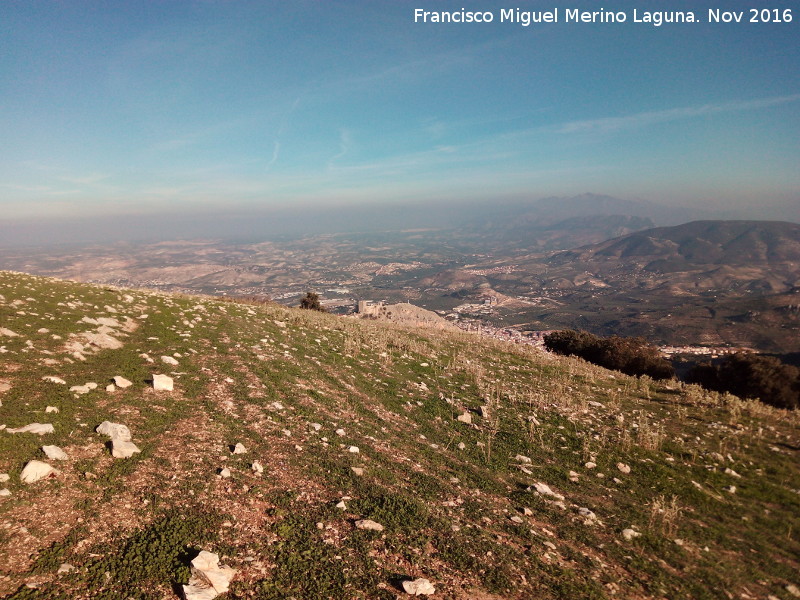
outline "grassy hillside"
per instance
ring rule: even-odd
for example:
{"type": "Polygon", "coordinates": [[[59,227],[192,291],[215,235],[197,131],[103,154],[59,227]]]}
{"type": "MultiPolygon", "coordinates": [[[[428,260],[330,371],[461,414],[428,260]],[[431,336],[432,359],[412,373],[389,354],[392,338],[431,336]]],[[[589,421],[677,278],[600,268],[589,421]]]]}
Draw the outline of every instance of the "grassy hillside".
{"type": "Polygon", "coordinates": [[[171,599],[188,577],[188,561],[202,548],[238,570],[226,599],[402,598],[402,580],[427,577],[441,599],[546,598],[793,598],[791,585],[800,586],[800,419],[794,415],[677,384],[638,380],[573,360],[458,333],[415,330],[303,311],[99,287],[0,271],[0,363],[0,454],[0,473],[7,473],[9,496],[0,497],[0,595],[11,599],[171,599]],[[126,424],[141,452],[128,459],[113,459],[96,427],[105,420],[126,424]],[[20,482],[20,472],[29,460],[44,460],[59,469],[56,477],[28,484],[20,482]],[[36,422],[53,424],[54,432],[42,435],[6,431],[36,422]],[[175,391],[154,391],[149,381],[154,373],[172,376],[175,391]],[[69,460],[47,460],[40,447],[59,445],[69,460]],[[379,532],[355,528],[358,519],[372,519],[385,527],[379,532]],[[105,391],[114,376],[126,377],[133,386],[105,391]],[[69,387],[94,382],[98,388],[77,395],[69,387]],[[237,442],[246,446],[245,454],[231,453],[237,442]]]}

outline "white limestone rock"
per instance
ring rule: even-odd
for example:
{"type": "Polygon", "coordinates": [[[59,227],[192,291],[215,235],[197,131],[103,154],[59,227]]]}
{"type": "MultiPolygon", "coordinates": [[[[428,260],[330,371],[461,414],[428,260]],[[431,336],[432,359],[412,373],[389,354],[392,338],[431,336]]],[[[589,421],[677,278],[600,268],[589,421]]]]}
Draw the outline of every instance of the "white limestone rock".
{"type": "Polygon", "coordinates": [[[471,424],[472,422],[472,417],[470,413],[469,412],[465,412],[460,415],[457,416],[457,421],[467,424],[471,424]]]}
{"type": "Polygon", "coordinates": [[[174,358],[170,356],[161,356],[161,361],[166,364],[170,365],[175,366],[179,365],[179,362],[174,358]]]}
{"type": "Polygon", "coordinates": [[[41,461],[33,460],[25,465],[20,475],[20,480],[24,483],[32,483],[55,475],[59,472],[48,464],[41,461]]]}
{"type": "Polygon", "coordinates": [[[45,413],[56,413],[56,414],[60,412],[58,408],[53,406],[47,406],[45,410],[45,413]]]}
{"type": "Polygon", "coordinates": [[[96,428],[96,432],[109,437],[113,439],[117,439],[121,441],[131,441],[132,438],[131,433],[128,427],[122,424],[114,423],[108,421],[104,421],[96,428]]]}
{"type": "Polygon", "coordinates": [[[30,423],[32,424],[17,428],[10,428],[6,430],[10,433],[32,433],[42,435],[50,433],[54,433],[54,428],[52,424],[30,423]]]}
{"type": "Polygon", "coordinates": [[[141,452],[141,451],[133,442],[124,440],[117,438],[111,438],[111,444],[112,456],[115,458],[130,458],[133,454],[141,452]]]}
{"type": "Polygon", "coordinates": [[[627,541],[631,541],[642,534],[630,528],[627,528],[622,531],[623,538],[627,541]]]}
{"type": "Polygon", "coordinates": [[[11,330],[3,327],[0,327],[0,336],[13,337],[19,337],[19,334],[18,334],[11,330]]]}
{"type": "Polygon", "coordinates": [[[597,517],[595,513],[589,509],[585,507],[578,507],[578,514],[584,518],[584,524],[593,524],[597,522],[597,517]]]}
{"type": "Polygon", "coordinates": [[[542,482],[536,482],[532,486],[536,492],[544,496],[550,496],[558,500],[564,500],[564,496],[560,494],[555,492],[546,484],[542,482]]]}
{"type": "Polygon", "coordinates": [[[129,388],[132,384],[132,382],[121,376],[116,376],[112,378],[115,386],[121,389],[129,388]]]}
{"type": "Polygon", "coordinates": [[[265,471],[262,465],[259,461],[253,461],[251,467],[255,474],[261,474],[265,471]]]}
{"type": "Polygon", "coordinates": [[[232,454],[242,454],[247,453],[247,451],[244,445],[240,443],[237,443],[234,447],[232,451],[232,454]]]}
{"type": "Polygon", "coordinates": [[[402,582],[402,587],[407,594],[415,596],[424,595],[433,595],[435,592],[435,588],[429,580],[424,578],[419,578],[413,581],[407,580],[402,582]]]}
{"type": "Polygon", "coordinates": [[[153,375],[152,381],[153,389],[157,391],[173,391],[173,379],[166,375],[161,374],[153,375]]]}
{"type": "Polygon", "coordinates": [[[378,531],[379,532],[384,530],[384,527],[380,524],[372,520],[367,519],[356,520],[355,524],[356,528],[364,530],[378,531]]]}
{"type": "Polygon", "coordinates": [[[616,465],[617,468],[621,473],[628,474],[632,471],[631,470],[630,466],[624,463],[620,462],[616,465]]]}
{"type": "Polygon", "coordinates": [[[232,568],[219,565],[219,555],[202,550],[199,555],[191,562],[192,566],[191,575],[188,585],[183,586],[183,592],[186,600],[210,600],[228,591],[230,583],[237,571],[232,568]]]}
{"type": "Polygon", "coordinates": [[[42,450],[49,459],[54,460],[68,460],[69,458],[67,454],[59,447],[54,445],[47,445],[42,447],[42,450]]]}

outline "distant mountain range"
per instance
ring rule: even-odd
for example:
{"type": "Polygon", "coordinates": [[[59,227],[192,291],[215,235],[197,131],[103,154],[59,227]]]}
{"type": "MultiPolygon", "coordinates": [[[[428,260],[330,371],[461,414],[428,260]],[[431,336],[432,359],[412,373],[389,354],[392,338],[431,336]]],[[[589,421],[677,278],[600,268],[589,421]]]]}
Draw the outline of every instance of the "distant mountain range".
{"type": "Polygon", "coordinates": [[[740,267],[752,275],[754,270],[763,271],[763,277],[780,273],[787,275],[783,287],[794,287],[798,283],[800,259],[800,225],[786,222],[754,221],[696,221],[672,227],[652,228],[554,255],[548,262],[552,264],[594,265],[596,269],[608,264],[614,269],[644,270],[653,273],[677,274],[691,271],[740,267]]]}

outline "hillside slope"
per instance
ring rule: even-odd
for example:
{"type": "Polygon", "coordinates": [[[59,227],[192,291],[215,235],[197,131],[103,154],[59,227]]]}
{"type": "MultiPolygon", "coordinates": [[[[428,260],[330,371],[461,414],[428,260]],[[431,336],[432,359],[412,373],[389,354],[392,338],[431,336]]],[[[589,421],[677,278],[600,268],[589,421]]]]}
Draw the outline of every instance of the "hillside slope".
{"type": "Polygon", "coordinates": [[[279,307],[93,286],[0,271],[0,472],[9,475],[0,504],[0,596],[17,599],[175,598],[189,576],[188,563],[201,549],[217,553],[236,572],[226,599],[402,598],[404,580],[428,578],[441,599],[558,598],[791,598],[800,565],[800,433],[798,416],[683,386],[630,378],[577,361],[459,333],[426,331],[279,307]],[[141,453],[114,459],[96,427],[106,420],[126,425],[141,453]],[[34,484],[19,481],[24,466],[34,459],[51,464],[59,472],[34,484]],[[156,391],[150,382],[157,373],[173,378],[173,391],[156,391]],[[33,423],[51,424],[53,433],[9,432],[33,423]],[[42,446],[60,446],[67,460],[46,459],[42,446]],[[361,530],[355,524],[365,518],[381,524],[383,531],[361,530]],[[132,386],[108,388],[114,377],[125,377],[132,386]]]}

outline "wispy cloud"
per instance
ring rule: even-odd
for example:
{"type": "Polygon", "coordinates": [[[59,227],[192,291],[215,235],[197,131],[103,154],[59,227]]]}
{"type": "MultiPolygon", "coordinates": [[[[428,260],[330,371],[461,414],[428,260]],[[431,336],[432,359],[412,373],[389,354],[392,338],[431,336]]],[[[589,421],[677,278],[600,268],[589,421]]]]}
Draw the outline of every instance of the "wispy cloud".
{"type": "Polygon", "coordinates": [[[657,111],[652,111],[633,114],[620,117],[612,117],[568,122],[559,126],[556,131],[562,134],[611,133],[626,129],[640,128],[662,123],[724,113],[741,112],[761,109],[795,102],[800,100],[800,93],[795,95],[783,96],[746,101],[712,104],[690,107],[682,107],[657,111]]]}
{"type": "Polygon", "coordinates": [[[341,128],[340,133],[339,152],[330,158],[328,162],[328,168],[332,167],[334,162],[344,157],[349,151],[352,144],[352,138],[350,133],[347,129],[341,128]]]}
{"type": "Polygon", "coordinates": [[[271,167],[278,160],[280,152],[281,146],[280,142],[277,140],[274,141],[273,153],[271,159],[265,164],[266,168],[271,167]]]}

